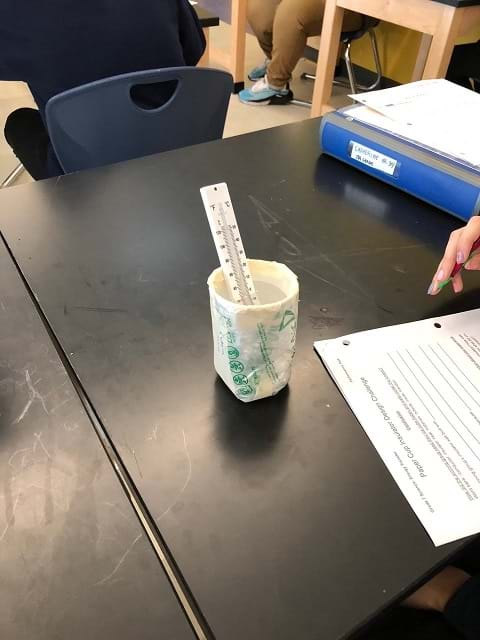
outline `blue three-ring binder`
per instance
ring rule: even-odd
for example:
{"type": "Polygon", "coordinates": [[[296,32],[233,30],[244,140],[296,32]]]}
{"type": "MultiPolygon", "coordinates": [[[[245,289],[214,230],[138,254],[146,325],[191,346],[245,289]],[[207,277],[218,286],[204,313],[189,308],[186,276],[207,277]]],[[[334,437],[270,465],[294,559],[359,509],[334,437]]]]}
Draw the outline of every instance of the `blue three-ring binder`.
{"type": "Polygon", "coordinates": [[[328,113],[321,119],[320,134],[320,144],[323,152],[338,159],[464,220],[480,213],[480,173],[479,169],[389,132],[356,120],[348,113],[356,107],[349,107],[333,112],[328,113]]]}

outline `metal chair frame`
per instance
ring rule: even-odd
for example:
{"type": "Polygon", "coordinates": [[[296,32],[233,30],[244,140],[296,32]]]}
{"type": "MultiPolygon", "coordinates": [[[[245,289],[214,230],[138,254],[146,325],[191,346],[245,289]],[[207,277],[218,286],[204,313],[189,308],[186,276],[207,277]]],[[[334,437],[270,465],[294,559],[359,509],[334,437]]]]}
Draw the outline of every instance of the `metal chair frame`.
{"type": "MultiPolygon", "coordinates": [[[[333,84],[337,86],[349,87],[352,93],[356,93],[359,91],[371,91],[380,87],[382,78],[382,70],[379,53],[377,39],[375,31],[375,27],[371,26],[365,31],[364,35],[368,34],[370,39],[375,67],[376,73],[375,81],[369,86],[359,85],[356,80],[354,68],[351,56],[351,45],[354,40],[359,38],[351,38],[348,35],[341,40],[346,46],[344,57],[347,70],[348,82],[336,79],[333,84]]],[[[311,102],[300,100],[294,98],[290,102],[299,106],[311,107],[311,102]]],[[[300,78],[314,81],[316,76],[304,72],[300,78]]]]}
{"type": "Polygon", "coordinates": [[[0,189],[6,188],[14,184],[15,182],[25,170],[23,164],[19,163],[12,171],[4,180],[0,185],[0,189]]]}

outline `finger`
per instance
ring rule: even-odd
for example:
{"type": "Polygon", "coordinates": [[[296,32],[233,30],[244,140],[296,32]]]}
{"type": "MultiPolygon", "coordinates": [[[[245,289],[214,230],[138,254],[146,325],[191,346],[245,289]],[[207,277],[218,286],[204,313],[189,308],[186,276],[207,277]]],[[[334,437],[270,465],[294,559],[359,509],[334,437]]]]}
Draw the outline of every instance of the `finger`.
{"type": "Polygon", "coordinates": [[[456,294],[459,293],[463,290],[463,282],[461,274],[461,272],[460,272],[455,275],[455,276],[452,281],[452,285],[453,289],[456,294]]]}
{"type": "Polygon", "coordinates": [[[461,229],[455,231],[451,234],[445,250],[444,256],[441,261],[438,267],[428,291],[429,295],[434,295],[438,294],[440,290],[438,285],[449,277],[456,263],[457,247],[460,234],[464,231],[461,229]]]}
{"type": "Polygon", "coordinates": [[[457,241],[457,251],[456,260],[459,264],[463,264],[469,257],[473,243],[480,237],[480,218],[477,216],[471,218],[467,224],[463,229],[457,241]]]}
{"type": "Polygon", "coordinates": [[[451,233],[450,237],[445,250],[443,258],[439,265],[435,278],[440,281],[444,280],[449,276],[457,261],[458,245],[465,228],[458,230],[451,233]]]}

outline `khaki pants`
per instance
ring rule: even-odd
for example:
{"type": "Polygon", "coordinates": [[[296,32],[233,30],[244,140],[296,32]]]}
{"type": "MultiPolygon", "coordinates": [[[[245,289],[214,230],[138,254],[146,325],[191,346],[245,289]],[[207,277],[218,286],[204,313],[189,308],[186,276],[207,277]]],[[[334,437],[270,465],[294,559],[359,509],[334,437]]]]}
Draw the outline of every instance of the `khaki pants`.
{"type": "MultiPolygon", "coordinates": [[[[296,65],[303,54],[308,37],[321,34],[325,0],[248,0],[248,20],[266,56],[271,60],[267,75],[269,84],[275,88],[281,88],[288,82],[296,65]]],[[[346,10],[343,26],[344,30],[354,30],[361,27],[361,19],[359,15],[346,10]]]]}

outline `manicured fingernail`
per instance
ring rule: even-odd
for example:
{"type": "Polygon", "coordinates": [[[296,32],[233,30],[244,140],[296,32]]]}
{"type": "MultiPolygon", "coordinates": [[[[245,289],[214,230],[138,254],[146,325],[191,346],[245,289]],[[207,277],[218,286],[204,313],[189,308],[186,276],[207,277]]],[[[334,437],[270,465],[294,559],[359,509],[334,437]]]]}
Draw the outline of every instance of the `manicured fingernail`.
{"type": "Polygon", "coordinates": [[[434,288],[434,284],[432,283],[431,283],[428,289],[427,294],[430,295],[432,294],[434,288]]]}
{"type": "Polygon", "coordinates": [[[464,255],[462,251],[460,251],[457,253],[456,260],[458,264],[463,264],[465,260],[464,257],[464,255]]]}
{"type": "Polygon", "coordinates": [[[444,270],[442,269],[440,269],[437,274],[436,276],[436,280],[441,281],[444,279],[444,270]]]}

